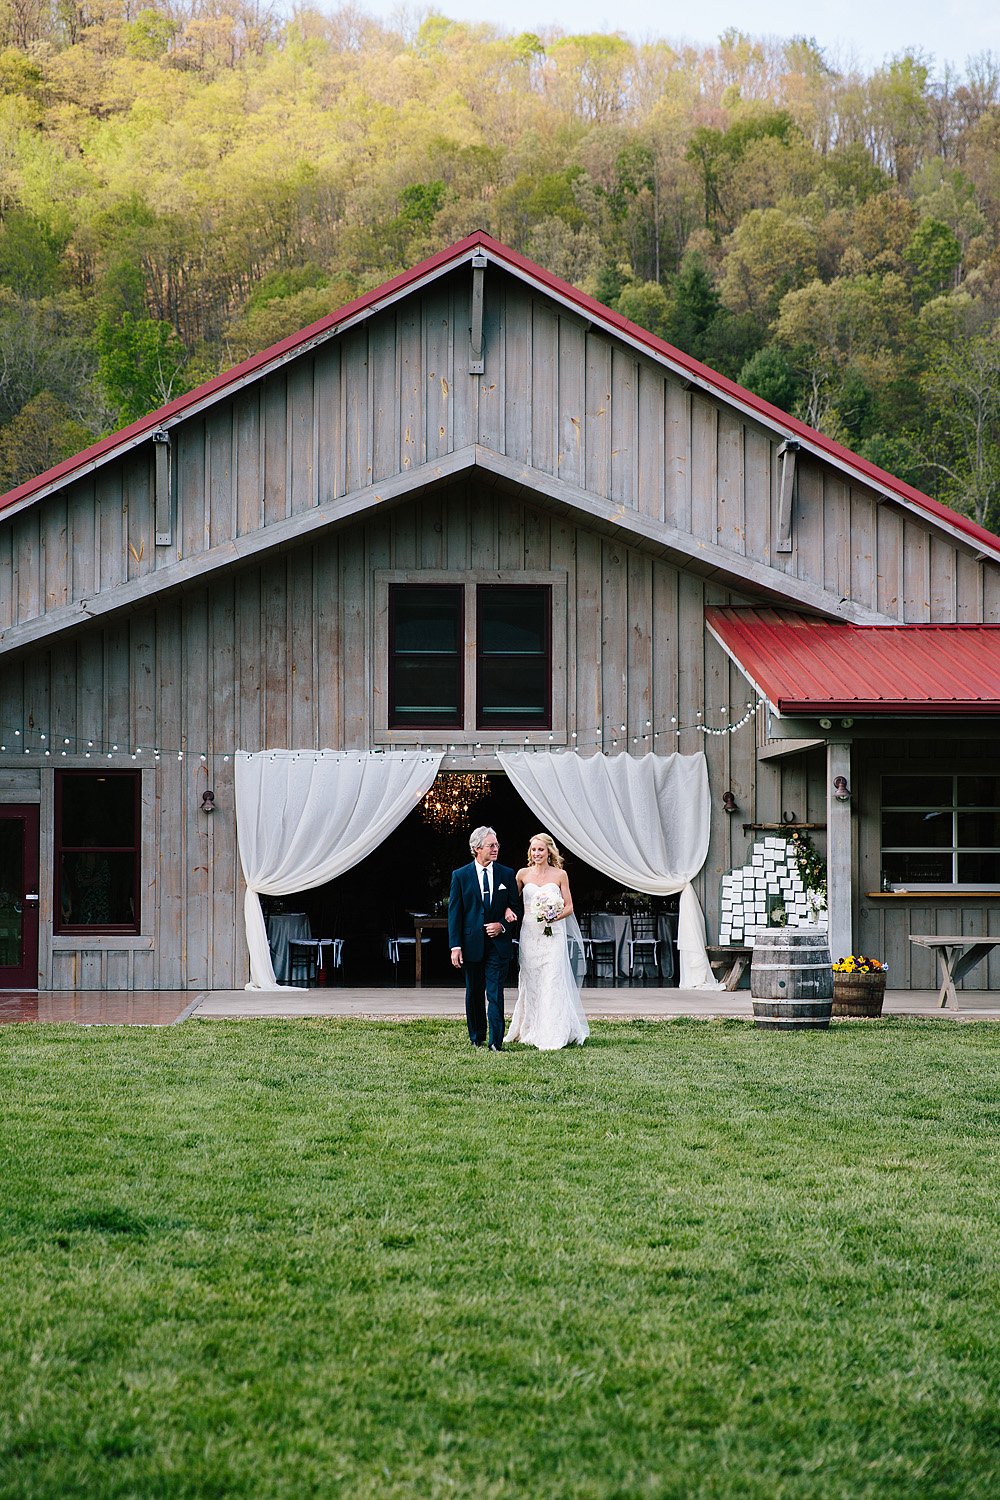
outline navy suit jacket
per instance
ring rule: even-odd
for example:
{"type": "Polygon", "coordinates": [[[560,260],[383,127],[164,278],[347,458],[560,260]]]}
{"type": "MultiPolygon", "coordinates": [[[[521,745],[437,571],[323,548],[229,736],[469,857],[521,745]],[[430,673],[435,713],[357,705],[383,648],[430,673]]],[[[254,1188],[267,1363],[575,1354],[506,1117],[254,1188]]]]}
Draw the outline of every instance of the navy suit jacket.
{"type": "Polygon", "coordinates": [[[508,906],[516,912],[519,920],[524,912],[514,870],[495,862],[492,868],[492,898],[488,908],[483,909],[481,868],[474,860],[453,872],[450,891],[448,915],[449,947],[462,949],[463,960],[474,963],[481,962],[485,954],[486,944],[485,923],[498,921],[507,929],[493,940],[497,951],[510,957],[512,939],[516,934],[516,925],[507,922],[504,914],[508,906]]]}

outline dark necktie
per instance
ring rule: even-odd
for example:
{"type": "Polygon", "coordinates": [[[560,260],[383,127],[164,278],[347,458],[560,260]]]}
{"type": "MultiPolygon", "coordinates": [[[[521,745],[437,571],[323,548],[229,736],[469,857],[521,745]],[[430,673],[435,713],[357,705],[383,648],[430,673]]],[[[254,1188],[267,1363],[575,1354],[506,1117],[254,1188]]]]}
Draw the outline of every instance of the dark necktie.
{"type": "Polygon", "coordinates": [[[488,867],[483,867],[483,896],[484,910],[488,908],[490,897],[488,867]]]}

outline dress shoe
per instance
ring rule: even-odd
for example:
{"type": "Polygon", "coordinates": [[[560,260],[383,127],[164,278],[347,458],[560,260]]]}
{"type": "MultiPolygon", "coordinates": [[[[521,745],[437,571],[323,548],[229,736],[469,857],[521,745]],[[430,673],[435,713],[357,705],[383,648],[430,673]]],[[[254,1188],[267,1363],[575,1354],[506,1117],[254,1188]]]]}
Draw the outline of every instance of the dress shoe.
{"type": "Polygon", "coordinates": [[[502,1047],[495,1044],[490,1044],[489,1049],[492,1052],[499,1052],[504,1049],[502,1047]]]}

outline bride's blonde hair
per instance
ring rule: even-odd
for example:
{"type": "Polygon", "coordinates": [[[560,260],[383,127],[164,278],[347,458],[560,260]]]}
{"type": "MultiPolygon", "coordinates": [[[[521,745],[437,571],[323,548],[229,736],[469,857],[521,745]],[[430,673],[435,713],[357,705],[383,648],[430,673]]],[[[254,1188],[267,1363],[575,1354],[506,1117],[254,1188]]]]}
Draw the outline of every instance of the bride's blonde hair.
{"type": "Polygon", "coordinates": [[[530,866],[531,862],[530,855],[530,846],[535,842],[544,842],[549,852],[549,862],[559,869],[564,869],[565,862],[558,847],[550,835],[544,832],[540,832],[531,837],[529,844],[528,854],[526,863],[530,866]]]}

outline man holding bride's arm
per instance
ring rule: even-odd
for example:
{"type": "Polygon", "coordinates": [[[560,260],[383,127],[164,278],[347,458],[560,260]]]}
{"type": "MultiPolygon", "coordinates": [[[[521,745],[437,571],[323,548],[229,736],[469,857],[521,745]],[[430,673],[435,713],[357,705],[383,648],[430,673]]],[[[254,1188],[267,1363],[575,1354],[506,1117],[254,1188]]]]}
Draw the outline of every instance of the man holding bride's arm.
{"type": "Polygon", "coordinates": [[[480,826],[469,836],[472,861],[452,874],[448,914],[449,942],[453,967],[465,969],[467,1023],[471,1045],[480,1047],[488,1040],[490,1051],[502,1051],[504,1035],[504,987],[512,951],[512,940],[523,911],[514,870],[498,864],[499,843],[494,829],[480,826]]]}

